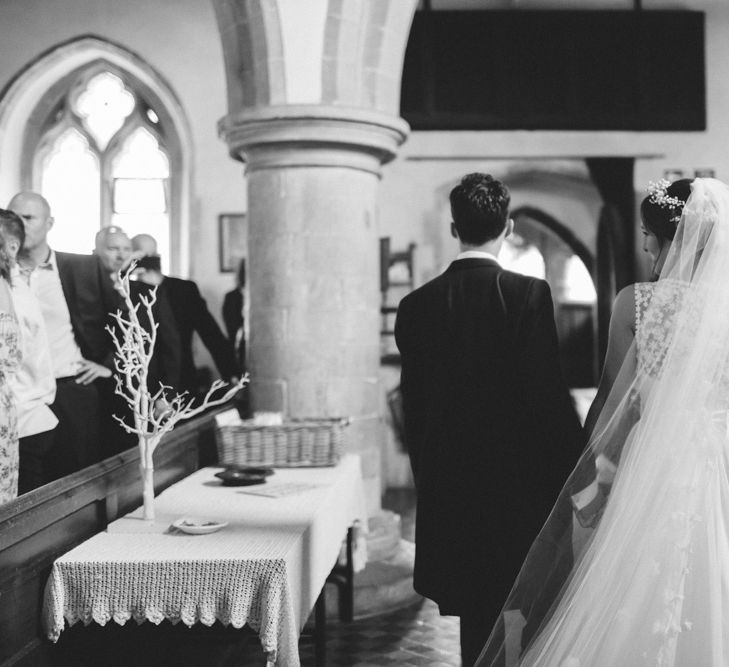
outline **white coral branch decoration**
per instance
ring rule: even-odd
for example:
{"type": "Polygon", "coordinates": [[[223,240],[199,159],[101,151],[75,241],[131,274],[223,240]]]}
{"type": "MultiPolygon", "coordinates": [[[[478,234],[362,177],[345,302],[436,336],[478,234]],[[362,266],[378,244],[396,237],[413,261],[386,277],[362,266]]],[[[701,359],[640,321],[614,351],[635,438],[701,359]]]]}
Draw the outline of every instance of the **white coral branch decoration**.
{"type": "Polygon", "coordinates": [[[153,453],[165,434],[170,432],[179,421],[194,417],[210,407],[227,402],[249,382],[247,374],[232,385],[217,379],[199,403],[185,392],[169,397],[168,393],[172,388],[161,384],[153,393],[148,386],[149,367],[157,339],[158,324],[154,320],[153,307],[157,299],[157,286],[147,295],[141,295],[137,304],[133,303],[131,296],[130,275],[134,268],[133,263],[126,272],[118,275],[117,289],[122,296],[126,307],[126,314],[119,310],[113,316],[117,327],[106,326],[114,340],[115,352],[116,385],[115,393],[124,398],[130,408],[133,419],[132,425],[124,418],[113,415],[125,432],[137,435],[140,454],[140,466],[143,482],[144,520],[154,521],[153,453]],[[139,308],[143,308],[150,323],[150,332],[143,327],[139,318],[139,308]],[[227,391],[221,396],[213,399],[214,394],[228,385],[227,391]]]}

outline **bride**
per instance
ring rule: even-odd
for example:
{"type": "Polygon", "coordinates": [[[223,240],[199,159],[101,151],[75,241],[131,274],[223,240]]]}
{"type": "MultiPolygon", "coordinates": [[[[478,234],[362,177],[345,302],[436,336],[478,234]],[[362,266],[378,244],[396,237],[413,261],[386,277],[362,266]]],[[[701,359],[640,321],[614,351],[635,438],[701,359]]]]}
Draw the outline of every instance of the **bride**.
{"type": "Polygon", "coordinates": [[[528,555],[500,617],[476,665],[537,665],[551,667],[606,667],[644,665],[729,666],[729,296],[729,187],[715,178],[652,185],[641,207],[647,248],[654,257],[659,281],[627,287],[616,299],[605,370],[585,427],[591,435],[589,444],[528,555]]]}

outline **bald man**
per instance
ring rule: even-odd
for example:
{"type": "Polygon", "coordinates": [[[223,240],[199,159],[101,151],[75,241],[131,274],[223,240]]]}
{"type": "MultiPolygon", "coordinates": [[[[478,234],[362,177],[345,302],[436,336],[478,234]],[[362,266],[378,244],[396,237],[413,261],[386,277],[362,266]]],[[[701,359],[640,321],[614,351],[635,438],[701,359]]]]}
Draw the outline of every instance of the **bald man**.
{"type": "Polygon", "coordinates": [[[109,272],[113,280],[117,280],[118,272],[127,267],[132,258],[132,246],[131,241],[127,235],[120,227],[111,225],[103,228],[96,234],[93,254],[97,256],[106,270],[109,272]]]}
{"type": "MultiPolygon", "coordinates": [[[[156,344],[148,371],[149,387],[151,391],[157,392],[160,383],[172,388],[168,393],[173,396],[180,388],[181,344],[172,311],[166,293],[159,291],[152,309],[154,319],[158,326],[156,344]]],[[[118,272],[127,268],[132,258],[132,243],[123,229],[117,226],[108,226],[103,228],[96,234],[94,252],[104,268],[110,284],[118,282],[118,272]]],[[[117,453],[136,444],[136,439],[127,435],[112,417],[113,413],[121,417],[129,413],[129,406],[116,395],[114,391],[102,396],[103,413],[102,418],[102,429],[107,455],[117,453]]],[[[139,304],[141,296],[150,296],[152,287],[138,280],[130,281],[132,303],[139,304]]],[[[151,332],[151,325],[147,317],[146,309],[139,307],[138,316],[143,327],[151,332]]],[[[126,421],[131,424],[131,417],[126,421]]]]}
{"type": "Polygon", "coordinates": [[[20,192],[11,199],[8,208],[20,216],[24,223],[26,239],[22,254],[18,258],[32,290],[38,298],[47,330],[57,388],[56,397],[51,408],[59,420],[53,450],[56,463],[53,477],[66,475],[100,459],[99,442],[99,385],[111,378],[113,359],[112,341],[105,329],[109,312],[115,311],[119,302],[118,296],[103,274],[103,270],[96,257],[52,251],[46,238],[54,222],[49,204],[40,194],[33,192],[20,192]]]}
{"type": "Polygon", "coordinates": [[[152,236],[145,233],[134,235],[131,240],[135,257],[154,256],[158,256],[158,249],[156,239],[152,236]]]}

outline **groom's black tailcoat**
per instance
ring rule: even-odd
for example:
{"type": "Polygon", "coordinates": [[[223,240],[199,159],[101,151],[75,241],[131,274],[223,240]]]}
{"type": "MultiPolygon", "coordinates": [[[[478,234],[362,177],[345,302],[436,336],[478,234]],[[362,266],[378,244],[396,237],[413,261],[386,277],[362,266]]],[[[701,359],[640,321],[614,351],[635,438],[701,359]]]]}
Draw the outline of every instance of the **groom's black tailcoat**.
{"type": "Polygon", "coordinates": [[[402,389],[406,437],[417,493],[414,589],[438,603],[443,614],[463,615],[486,609],[495,621],[531,544],[539,532],[583,446],[581,429],[561,374],[551,294],[547,282],[503,270],[496,262],[482,257],[454,261],[443,274],[406,296],[399,305],[395,330],[402,361],[402,389]]]}

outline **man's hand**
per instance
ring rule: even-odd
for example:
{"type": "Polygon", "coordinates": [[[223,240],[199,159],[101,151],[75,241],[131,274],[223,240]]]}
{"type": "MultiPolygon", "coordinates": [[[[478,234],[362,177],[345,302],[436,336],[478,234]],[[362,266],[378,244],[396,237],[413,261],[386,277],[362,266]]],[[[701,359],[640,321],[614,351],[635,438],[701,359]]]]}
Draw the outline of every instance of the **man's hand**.
{"type": "Polygon", "coordinates": [[[172,408],[169,402],[164,398],[158,398],[154,404],[154,414],[155,418],[160,419],[167,416],[172,412],[172,408]]]}
{"type": "Polygon", "coordinates": [[[99,378],[110,378],[112,374],[110,369],[102,365],[89,360],[84,359],[82,363],[80,372],[76,375],[76,383],[84,385],[87,385],[99,378]]]}

